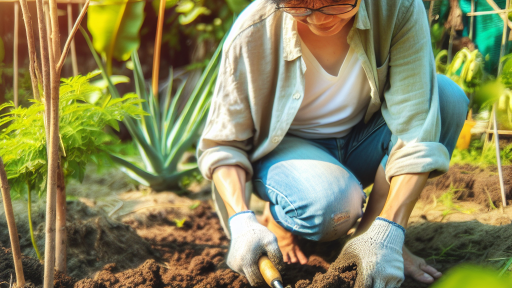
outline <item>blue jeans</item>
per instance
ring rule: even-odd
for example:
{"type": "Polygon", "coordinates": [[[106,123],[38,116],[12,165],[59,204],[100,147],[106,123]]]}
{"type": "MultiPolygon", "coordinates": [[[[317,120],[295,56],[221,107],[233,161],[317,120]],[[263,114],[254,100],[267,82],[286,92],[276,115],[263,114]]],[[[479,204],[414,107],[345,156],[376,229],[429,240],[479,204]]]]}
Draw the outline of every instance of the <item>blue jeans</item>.
{"type": "MultiPolygon", "coordinates": [[[[264,200],[270,202],[270,211],[277,223],[294,234],[316,241],[329,241],[345,235],[363,213],[362,209],[366,199],[363,188],[373,183],[379,165],[385,166],[391,148],[391,132],[380,113],[375,113],[368,123],[360,122],[345,137],[310,140],[288,134],[273,151],[260,160],[253,163],[254,173],[253,179],[254,191],[264,200]]],[[[441,130],[440,141],[447,149],[451,156],[466,117],[469,101],[460,87],[446,76],[437,75],[438,82],[441,116],[441,130]]]]}

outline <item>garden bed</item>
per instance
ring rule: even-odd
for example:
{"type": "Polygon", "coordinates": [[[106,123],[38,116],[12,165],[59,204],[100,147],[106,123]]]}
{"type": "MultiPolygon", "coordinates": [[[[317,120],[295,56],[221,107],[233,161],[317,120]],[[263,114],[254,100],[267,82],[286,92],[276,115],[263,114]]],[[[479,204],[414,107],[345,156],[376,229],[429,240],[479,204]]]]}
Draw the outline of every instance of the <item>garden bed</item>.
{"type": "MultiPolygon", "coordinates": [[[[228,268],[224,259],[230,244],[208,199],[208,191],[204,189],[187,197],[179,197],[172,193],[149,193],[136,191],[121,193],[114,198],[99,197],[90,201],[68,201],[69,216],[68,223],[70,243],[68,250],[68,273],[71,277],[57,274],[56,287],[249,287],[247,280],[228,268]],[[120,199],[124,204],[121,208],[115,207],[120,199]]],[[[468,262],[499,267],[506,261],[501,259],[512,257],[512,209],[499,207],[501,196],[493,191],[499,191],[497,174],[492,168],[482,169],[467,165],[452,167],[446,175],[430,181],[413,213],[406,236],[406,244],[412,252],[427,259],[428,263],[443,272],[462,262],[468,262]],[[480,196],[482,187],[486,187],[489,193],[487,198],[480,196]]],[[[284,284],[293,287],[351,287],[356,276],[355,267],[343,267],[335,262],[343,244],[343,240],[319,244],[301,239],[301,246],[310,259],[307,265],[289,264],[283,274],[284,284]]],[[[26,279],[37,287],[42,285],[42,267],[37,260],[26,256],[23,261],[26,279]]],[[[13,270],[11,253],[4,248],[0,248],[0,288],[7,287],[13,270]]],[[[427,287],[407,278],[402,287],[427,287]]],[[[5,246],[9,242],[5,234],[0,234],[0,243],[5,246]]],[[[510,166],[505,168],[505,179],[510,178],[512,171],[510,166]]],[[[28,251],[30,244],[22,240],[22,251],[28,251]]]]}

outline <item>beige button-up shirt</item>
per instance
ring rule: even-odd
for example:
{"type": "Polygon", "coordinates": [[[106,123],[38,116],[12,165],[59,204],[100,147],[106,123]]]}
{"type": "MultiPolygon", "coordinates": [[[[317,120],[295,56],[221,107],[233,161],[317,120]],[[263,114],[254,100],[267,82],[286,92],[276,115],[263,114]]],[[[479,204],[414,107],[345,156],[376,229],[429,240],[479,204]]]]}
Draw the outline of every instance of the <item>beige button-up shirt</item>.
{"type": "MultiPolygon", "coordinates": [[[[224,44],[218,77],[206,125],[198,146],[198,165],[204,177],[211,180],[214,169],[224,165],[237,165],[246,170],[250,181],[253,172],[251,163],[260,159],[274,149],[286,134],[299,108],[304,95],[304,75],[306,68],[301,56],[301,44],[294,18],[278,9],[268,0],[255,0],[236,20],[224,44]]],[[[392,134],[393,147],[386,166],[386,176],[389,182],[393,176],[409,173],[433,172],[431,176],[448,171],[449,155],[447,150],[439,141],[441,123],[435,66],[426,12],[421,0],[362,0],[353,26],[348,35],[348,42],[360,58],[371,88],[371,100],[363,121],[367,121],[379,108],[392,134]]]]}

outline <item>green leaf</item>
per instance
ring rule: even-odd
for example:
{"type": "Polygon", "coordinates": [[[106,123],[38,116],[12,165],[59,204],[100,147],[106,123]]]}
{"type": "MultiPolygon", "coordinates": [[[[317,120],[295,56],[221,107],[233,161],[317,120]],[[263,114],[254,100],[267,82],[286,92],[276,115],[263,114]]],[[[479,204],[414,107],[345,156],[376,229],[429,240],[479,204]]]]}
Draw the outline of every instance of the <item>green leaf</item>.
{"type": "Polygon", "coordinates": [[[182,228],[186,220],[186,218],[182,218],[184,219],[173,219],[173,220],[175,223],[177,228],[182,228]]]}
{"type": "MultiPolygon", "coordinates": [[[[126,76],[122,75],[111,75],[110,78],[111,82],[115,85],[122,83],[128,83],[130,82],[130,78],[126,76]]],[[[105,89],[108,88],[108,82],[104,79],[98,79],[100,80],[91,81],[90,84],[101,89],[105,89]]]]}
{"type": "Polygon", "coordinates": [[[179,13],[188,13],[192,11],[192,10],[195,6],[194,2],[189,0],[183,0],[185,1],[181,1],[179,5],[176,7],[175,11],[179,13]]]}
{"type": "Polygon", "coordinates": [[[118,121],[114,119],[112,119],[108,121],[108,125],[114,129],[119,132],[120,130],[118,121]]]}
{"type": "MultiPolygon", "coordinates": [[[[168,9],[175,6],[178,2],[180,0],[166,0],[165,9],[168,9]]],[[[158,13],[160,2],[159,0],[155,0],[153,1],[152,2],[152,6],[155,11],[157,15],[158,13]]]]}
{"type": "Polygon", "coordinates": [[[200,206],[201,202],[199,201],[196,202],[190,206],[189,205],[189,209],[193,210],[200,206]]]}
{"type": "Polygon", "coordinates": [[[240,14],[250,3],[250,1],[246,0],[226,0],[226,4],[227,3],[230,10],[236,15],[240,14]]]}
{"type": "Polygon", "coordinates": [[[138,48],[140,44],[139,32],[144,19],[144,11],[145,1],[132,1],[120,2],[117,0],[106,0],[100,4],[91,5],[88,10],[88,28],[93,38],[93,43],[94,47],[102,56],[107,64],[107,73],[111,75],[111,68],[112,58],[122,61],[128,60],[132,51],[138,48]]]}
{"type": "Polygon", "coordinates": [[[431,288],[479,288],[483,287],[504,288],[510,288],[512,281],[511,277],[507,275],[502,277],[499,276],[498,272],[488,268],[471,265],[464,265],[458,266],[446,272],[444,276],[433,284],[431,288]]]}
{"type": "Polygon", "coordinates": [[[181,25],[185,25],[189,24],[202,14],[209,15],[211,12],[208,8],[204,7],[195,7],[188,13],[179,15],[179,16],[178,20],[181,25]]]}

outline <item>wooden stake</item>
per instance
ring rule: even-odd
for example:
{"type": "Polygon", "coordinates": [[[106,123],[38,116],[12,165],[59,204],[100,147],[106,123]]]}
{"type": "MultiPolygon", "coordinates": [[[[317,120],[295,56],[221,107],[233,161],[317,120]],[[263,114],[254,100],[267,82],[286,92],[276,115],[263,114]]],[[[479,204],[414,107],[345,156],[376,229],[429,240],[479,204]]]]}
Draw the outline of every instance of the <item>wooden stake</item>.
{"type": "Polygon", "coordinates": [[[27,0],[20,0],[21,8],[25,25],[26,32],[27,36],[28,49],[29,53],[29,70],[31,79],[33,95],[36,100],[40,100],[39,89],[39,84],[42,84],[42,79],[40,79],[41,76],[39,71],[39,66],[36,53],[35,43],[31,15],[28,8],[27,0]]]}
{"type": "MultiPolygon", "coordinates": [[[[474,16],[470,16],[470,20],[469,35],[470,40],[473,41],[473,37],[474,23],[474,16]]],[[[475,11],[475,0],[471,0],[471,13],[474,13],[475,11]]]]}
{"type": "Polygon", "coordinates": [[[7,177],[4,166],[2,158],[0,156],[0,183],[1,187],[4,207],[10,238],[16,275],[17,287],[24,287],[25,281],[22,264],[22,259],[17,229],[15,222],[10,193],[10,188],[8,184],[7,177]]]}
{"type": "MultiPolygon", "coordinates": [[[[78,74],[77,60],[75,44],[74,38],[73,36],[71,43],[70,49],[71,51],[71,62],[72,66],[73,76],[77,76],[78,74]]],[[[68,28],[68,34],[72,34],[72,21],[73,17],[72,10],[72,6],[71,4],[67,4],[68,28]]]]}
{"type": "MultiPolygon", "coordinates": [[[[495,137],[495,142],[497,163],[499,175],[499,179],[501,192],[502,195],[503,207],[507,206],[504,186],[503,173],[502,169],[500,152],[499,141],[499,137],[497,123],[497,106],[495,102],[493,106],[492,119],[494,127],[494,132],[493,137],[495,137]]],[[[507,38],[508,30],[508,18],[504,20],[503,31],[501,48],[500,53],[500,61],[505,54],[507,42],[508,36],[507,38]]],[[[500,76],[502,72],[503,67],[503,63],[501,60],[498,69],[498,76],[500,76]]],[[[507,0],[506,5],[506,10],[509,10],[510,0],[507,0]]]]}
{"type": "Polygon", "coordinates": [[[19,21],[19,3],[15,1],[14,10],[14,41],[13,46],[14,44],[13,51],[13,84],[14,104],[15,108],[17,108],[19,99],[17,98],[19,97],[18,93],[18,79],[19,75],[18,70],[18,53],[19,21]]]}
{"type": "Polygon", "coordinates": [[[161,52],[161,48],[162,36],[165,8],[166,0],[160,0],[159,11],[157,25],[157,30],[155,39],[154,52],[153,64],[152,87],[154,96],[158,99],[158,93],[159,67],[161,52]]]}

